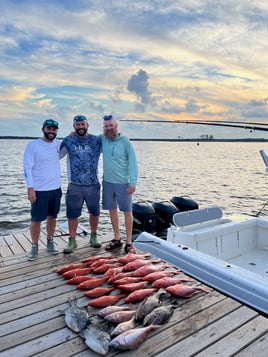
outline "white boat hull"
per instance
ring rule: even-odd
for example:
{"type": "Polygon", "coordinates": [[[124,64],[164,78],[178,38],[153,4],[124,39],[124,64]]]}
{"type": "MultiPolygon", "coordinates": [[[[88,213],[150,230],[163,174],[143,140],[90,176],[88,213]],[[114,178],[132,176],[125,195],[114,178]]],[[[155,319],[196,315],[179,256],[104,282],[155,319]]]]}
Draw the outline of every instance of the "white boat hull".
{"type": "Polygon", "coordinates": [[[168,230],[167,241],[161,239],[151,234],[144,232],[135,240],[134,244],[136,248],[145,252],[149,252],[178,268],[202,282],[268,315],[268,221],[259,218],[247,219],[249,220],[239,221],[222,220],[217,223],[213,223],[184,228],[172,227],[168,230]]]}

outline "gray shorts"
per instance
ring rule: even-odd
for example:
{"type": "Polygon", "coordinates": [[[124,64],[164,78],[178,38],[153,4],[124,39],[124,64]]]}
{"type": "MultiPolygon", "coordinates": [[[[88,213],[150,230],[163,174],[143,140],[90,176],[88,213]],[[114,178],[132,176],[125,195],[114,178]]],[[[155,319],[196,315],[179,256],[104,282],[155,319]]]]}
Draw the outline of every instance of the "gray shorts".
{"type": "Polygon", "coordinates": [[[61,188],[53,190],[47,191],[36,191],[36,200],[31,206],[31,221],[34,222],[39,222],[43,221],[47,219],[47,216],[50,216],[56,219],[60,208],[60,204],[62,193],[61,188]]]}
{"type": "Polygon", "coordinates": [[[100,184],[88,185],[78,185],[70,183],[67,190],[66,195],[66,212],[67,218],[73,219],[81,216],[83,205],[85,201],[89,213],[95,216],[99,216],[100,212],[99,204],[100,198],[100,184]]]}
{"type": "Polygon", "coordinates": [[[116,184],[110,183],[103,181],[102,206],[103,205],[103,210],[111,210],[117,208],[117,206],[119,207],[120,211],[127,212],[132,211],[132,195],[128,195],[127,189],[129,185],[127,184],[116,184]]]}

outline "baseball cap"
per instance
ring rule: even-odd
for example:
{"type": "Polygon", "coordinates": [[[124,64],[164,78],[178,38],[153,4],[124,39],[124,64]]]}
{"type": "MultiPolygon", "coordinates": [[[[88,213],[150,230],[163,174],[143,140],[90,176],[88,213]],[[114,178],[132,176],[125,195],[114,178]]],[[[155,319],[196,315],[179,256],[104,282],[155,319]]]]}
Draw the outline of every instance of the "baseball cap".
{"type": "Polygon", "coordinates": [[[73,119],[73,121],[74,123],[80,121],[87,121],[87,120],[86,116],[82,115],[78,114],[80,115],[76,115],[73,119]]]}
{"type": "Polygon", "coordinates": [[[48,127],[56,127],[58,130],[59,126],[58,122],[52,119],[48,119],[46,120],[45,120],[43,124],[43,128],[48,127]]]}

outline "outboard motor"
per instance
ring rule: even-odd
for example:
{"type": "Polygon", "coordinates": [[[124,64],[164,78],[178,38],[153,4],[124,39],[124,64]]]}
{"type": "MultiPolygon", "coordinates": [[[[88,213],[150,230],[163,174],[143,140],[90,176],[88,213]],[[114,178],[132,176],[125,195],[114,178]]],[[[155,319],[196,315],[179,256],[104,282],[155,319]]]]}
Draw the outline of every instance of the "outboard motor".
{"type": "Polygon", "coordinates": [[[175,196],[171,198],[171,202],[180,210],[178,211],[187,211],[197,209],[199,208],[198,203],[193,200],[189,198],[183,197],[179,197],[175,196]]]}
{"type": "Polygon", "coordinates": [[[159,202],[154,202],[152,205],[155,211],[156,215],[156,232],[158,236],[164,236],[166,237],[167,230],[173,222],[173,215],[178,212],[179,212],[179,209],[170,201],[163,201],[159,202]]]}
{"type": "Polygon", "coordinates": [[[150,203],[146,201],[142,201],[142,202],[133,203],[132,207],[133,219],[133,229],[132,233],[134,236],[141,233],[141,232],[145,231],[149,233],[153,233],[155,232],[156,220],[156,216],[155,211],[153,207],[150,203]]]}

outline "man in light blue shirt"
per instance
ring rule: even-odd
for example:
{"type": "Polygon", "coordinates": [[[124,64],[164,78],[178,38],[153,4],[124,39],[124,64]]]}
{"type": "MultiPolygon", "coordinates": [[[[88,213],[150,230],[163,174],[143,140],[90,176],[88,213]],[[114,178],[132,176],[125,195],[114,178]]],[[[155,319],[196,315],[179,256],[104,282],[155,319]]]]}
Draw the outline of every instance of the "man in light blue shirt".
{"type": "Polygon", "coordinates": [[[135,252],[132,242],[133,217],[132,212],[132,196],[136,189],[138,174],[138,167],[134,149],[128,138],[118,132],[118,125],[115,119],[111,114],[103,117],[103,136],[101,134],[103,158],[103,209],[109,210],[110,217],[114,233],[114,238],[104,248],[109,251],[123,246],[120,235],[118,209],[124,213],[126,236],[126,244],[124,249],[126,253],[135,252]]]}

